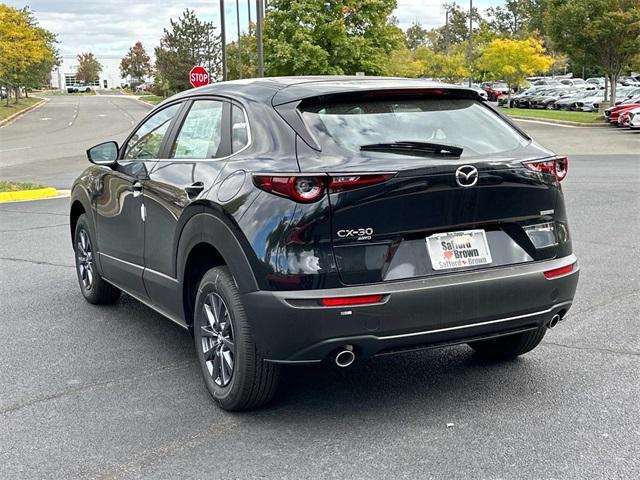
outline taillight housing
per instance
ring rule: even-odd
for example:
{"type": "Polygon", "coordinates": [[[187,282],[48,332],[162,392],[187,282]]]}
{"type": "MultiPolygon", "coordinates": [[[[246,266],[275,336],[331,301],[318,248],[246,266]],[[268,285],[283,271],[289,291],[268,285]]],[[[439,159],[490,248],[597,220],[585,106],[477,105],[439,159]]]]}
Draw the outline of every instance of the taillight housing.
{"type": "Polygon", "coordinates": [[[522,163],[527,168],[535,172],[551,174],[555,176],[558,182],[562,181],[566,178],[568,171],[568,166],[569,162],[567,157],[557,157],[549,159],[532,161],[522,163]]]}
{"type": "Polygon", "coordinates": [[[331,193],[337,193],[384,182],[392,178],[396,173],[355,173],[315,175],[297,174],[284,175],[280,174],[257,174],[253,176],[254,185],[264,191],[288,198],[300,203],[312,203],[321,199],[327,191],[331,193]]]}

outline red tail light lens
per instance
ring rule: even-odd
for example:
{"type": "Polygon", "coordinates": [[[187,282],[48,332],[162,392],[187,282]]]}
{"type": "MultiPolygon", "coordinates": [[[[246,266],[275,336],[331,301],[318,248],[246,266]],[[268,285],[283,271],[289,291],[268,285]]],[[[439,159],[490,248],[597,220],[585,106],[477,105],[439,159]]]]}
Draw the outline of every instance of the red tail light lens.
{"type": "Polygon", "coordinates": [[[550,279],[558,277],[569,274],[570,273],[574,270],[575,264],[574,262],[574,264],[566,265],[566,266],[547,271],[544,272],[544,276],[548,279],[550,279]]]}
{"type": "Polygon", "coordinates": [[[327,189],[331,193],[336,193],[384,182],[393,177],[396,173],[384,173],[380,174],[344,174],[309,176],[303,175],[280,176],[276,175],[254,175],[253,180],[255,185],[262,190],[294,200],[301,203],[312,203],[321,199],[327,189]]]}
{"type": "Polygon", "coordinates": [[[569,162],[567,157],[558,157],[553,159],[541,161],[525,162],[524,166],[530,170],[540,173],[544,173],[553,174],[559,182],[565,179],[568,172],[568,166],[569,162]]]}
{"type": "Polygon", "coordinates": [[[381,302],[385,295],[367,295],[365,296],[346,297],[330,298],[325,298],[320,300],[321,305],[330,307],[362,305],[367,304],[372,304],[381,302]]]}
{"type": "Polygon", "coordinates": [[[283,196],[294,200],[301,203],[312,203],[320,199],[324,195],[325,185],[323,176],[277,176],[257,175],[253,177],[254,183],[257,187],[268,192],[283,196]]]}
{"type": "Polygon", "coordinates": [[[384,182],[392,178],[396,173],[386,173],[384,174],[368,174],[346,175],[339,175],[331,176],[329,182],[329,189],[330,193],[335,193],[350,190],[364,186],[367,186],[384,182]]]}

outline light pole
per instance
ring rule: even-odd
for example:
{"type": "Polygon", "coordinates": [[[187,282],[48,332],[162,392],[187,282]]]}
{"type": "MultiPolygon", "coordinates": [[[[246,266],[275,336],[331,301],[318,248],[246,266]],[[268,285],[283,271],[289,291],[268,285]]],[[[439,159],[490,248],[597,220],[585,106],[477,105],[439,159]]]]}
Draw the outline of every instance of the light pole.
{"type": "MultiPolygon", "coordinates": [[[[468,49],[468,55],[469,67],[471,67],[472,60],[473,56],[472,34],[473,10],[473,0],[470,0],[469,15],[469,35],[468,40],[469,44],[468,49]]],[[[472,76],[470,68],[469,83],[469,87],[473,86],[472,85],[472,76]]]]}
{"type": "Polygon", "coordinates": [[[222,63],[223,81],[225,81],[228,79],[227,72],[226,46],[226,36],[225,19],[224,0],[220,0],[220,12],[221,34],[222,63]]]}
{"type": "Polygon", "coordinates": [[[236,0],[236,6],[237,28],[237,51],[238,73],[238,78],[241,79],[243,78],[242,60],[241,53],[241,45],[240,41],[241,37],[240,21],[239,10],[239,0],[236,0]]]}
{"type": "Polygon", "coordinates": [[[258,72],[258,77],[264,77],[264,71],[263,48],[263,41],[262,34],[264,14],[263,7],[263,0],[256,0],[256,32],[257,50],[258,72]]]}

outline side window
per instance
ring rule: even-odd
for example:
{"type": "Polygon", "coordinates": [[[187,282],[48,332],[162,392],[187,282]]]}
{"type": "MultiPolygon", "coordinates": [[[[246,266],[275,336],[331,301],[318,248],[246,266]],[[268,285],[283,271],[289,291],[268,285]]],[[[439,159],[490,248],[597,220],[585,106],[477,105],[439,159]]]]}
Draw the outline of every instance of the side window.
{"type": "Polygon", "coordinates": [[[171,151],[171,158],[180,159],[199,159],[220,157],[225,149],[221,148],[222,128],[223,108],[224,102],[215,100],[199,100],[194,102],[185,118],[171,151]]]}
{"type": "Polygon", "coordinates": [[[124,159],[130,160],[137,159],[158,159],[162,142],[168,130],[172,120],[180,108],[180,103],[166,108],[155,114],[142,124],[130,139],[125,150],[124,159]]]}
{"type": "Polygon", "coordinates": [[[231,123],[232,145],[232,152],[237,152],[246,146],[249,141],[249,134],[247,120],[244,111],[239,107],[233,104],[231,112],[231,123]]]}

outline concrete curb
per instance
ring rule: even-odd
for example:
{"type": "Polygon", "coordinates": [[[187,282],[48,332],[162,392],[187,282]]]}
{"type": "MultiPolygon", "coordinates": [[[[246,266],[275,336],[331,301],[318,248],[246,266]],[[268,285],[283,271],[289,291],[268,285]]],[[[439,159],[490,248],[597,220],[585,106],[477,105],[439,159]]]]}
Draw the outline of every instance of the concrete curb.
{"type": "Polygon", "coordinates": [[[545,124],[554,125],[562,125],[578,127],[595,127],[597,128],[606,127],[610,124],[604,123],[586,123],[569,121],[549,119],[542,118],[536,117],[531,117],[515,115],[509,115],[507,114],[510,118],[518,120],[532,121],[545,124]]]}
{"type": "Polygon", "coordinates": [[[30,98],[39,98],[41,101],[28,107],[11,115],[7,118],[0,121],[0,128],[4,127],[16,120],[20,117],[33,110],[42,106],[50,100],[48,98],[34,97],[30,98]]]}
{"type": "Polygon", "coordinates": [[[24,190],[8,192],[0,192],[0,203],[19,201],[37,200],[39,199],[50,198],[59,196],[59,193],[57,189],[50,187],[30,190],[24,190]]]}
{"type": "Polygon", "coordinates": [[[140,98],[140,96],[124,93],[121,95],[111,96],[113,97],[117,97],[122,98],[122,97],[131,99],[139,102],[153,109],[156,105],[146,102],[140,98]]]}
{"type": "MultiPolygon", "coordinates": [[[[22,198],[11,200],[0,200],[0,205],[10,203],[30,202],[44,200],[56,200],[60,198],[69,198],[71,195],[71,190],[60,190],[53,188],[46,187],[48,188],[42,188],[39,190],[55,190],[56,194],[52,196],[51,195],[33,198],[22,198]]],[[[2,192],[5,193],[15,193],[30,192],[34,192],[37,190],[20,190],[17,192],[2,192]]]]}

